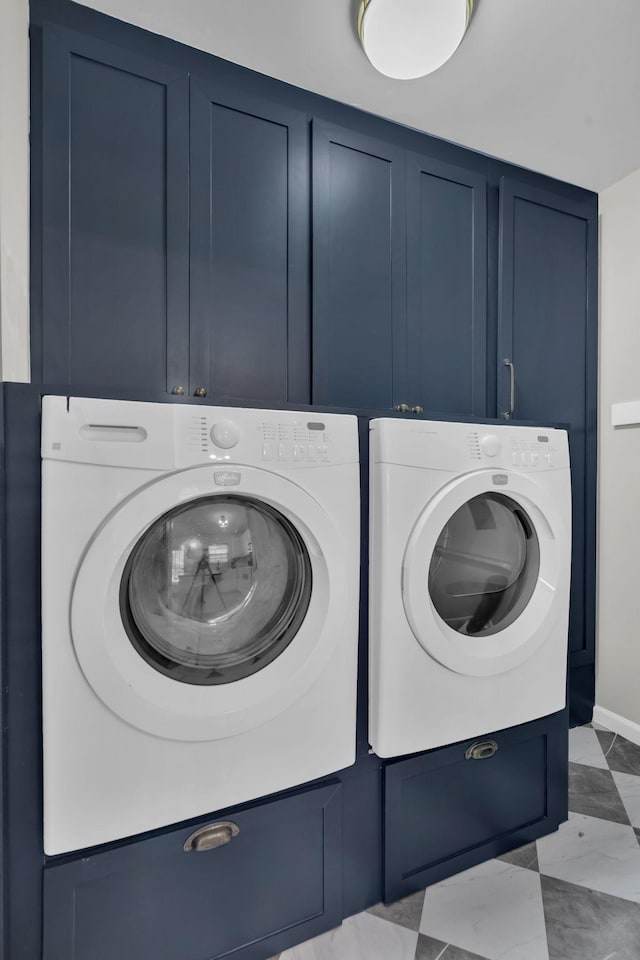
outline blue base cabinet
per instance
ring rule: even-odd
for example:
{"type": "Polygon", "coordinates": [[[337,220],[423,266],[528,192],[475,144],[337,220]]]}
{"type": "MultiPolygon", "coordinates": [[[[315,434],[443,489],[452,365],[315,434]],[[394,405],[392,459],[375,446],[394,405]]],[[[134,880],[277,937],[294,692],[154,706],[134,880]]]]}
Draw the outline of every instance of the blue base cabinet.
{"type": "Polygon", "coordinates": [[[553,831],[567,818],[568,790],[568,755],[567,716],[564,711],[551,717],[411,757],[388,762],[384,765],[384,901],[391,902],[474,865],[518,847],[553,831]],[[473,759],[468,754],[474,745],[490,740],[498,747],[495,753],[483,759],[473,759]]]}
{"type": "Polygon", "coordinates": [[[239,831],[226,845],[201,851],[184,848],[192,832],[213,822],[199,822],[146,840],[45,867],[43,960],[194,960],[215,960],[232,954],[242,960],[260,960],[340,924],[342,917],[341,785],[331,781],[322,786],[215,817],[214,822],[232,822],[239,831]]]}

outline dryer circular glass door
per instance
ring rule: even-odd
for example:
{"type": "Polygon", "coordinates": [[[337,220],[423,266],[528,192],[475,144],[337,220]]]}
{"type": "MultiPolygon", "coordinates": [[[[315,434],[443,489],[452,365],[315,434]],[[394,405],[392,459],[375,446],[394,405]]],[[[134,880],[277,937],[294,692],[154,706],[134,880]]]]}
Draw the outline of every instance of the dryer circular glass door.
{"type": "Polygon", "coordinates": [[[303,695],[333,659],[339,660],[339,641],[347,602],[342,585],[349,577],[342,532],[320,502],[291,480],[256,467],[241,467],[231,494],[215,486],[213,470],[205,465],[165,476],[148,484],[121,503],[97,531],[80,561],[71,600],[71,630],[75,652],[87,681],[106,706],[125,721],[152,734],[178,740],[210,740],[245,732],[282,712],[303,695]]]}
{"type": "Polygon", "coordinates": [[[569,531],[542,488],[527,476],[508,473],[496,474],[483,471],[457,479],[446,486],[426,505],[410,535],[403,562],[402,583],[404,607],[414,636],[429,654],[449,669],[468,675],[489,675],[503,672],[527,660],[541,644],[559,614],[569,567],[569,531]]]}
{"type": "Polygon", "coordinates": [[[534,592],[540,568],[540,547],[534,524],[521,504],[510,497],[491,492],[472,497],[456,510],[443,527],[435,545],[428,573],[428,592],[436,611],[447,625],[461,634],[478,638],[489,636],[503,630],[517,619],[526,607],[534,592]]]}

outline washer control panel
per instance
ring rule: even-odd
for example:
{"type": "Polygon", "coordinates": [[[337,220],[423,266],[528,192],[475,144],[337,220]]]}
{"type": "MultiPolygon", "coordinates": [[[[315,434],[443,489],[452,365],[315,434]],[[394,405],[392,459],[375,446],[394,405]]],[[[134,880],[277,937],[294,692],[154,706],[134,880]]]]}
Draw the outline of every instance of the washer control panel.
{"type": "Polygon", "coordinates": [[[319,467],[323,465],[357,461],[357,418],[333,414],[295,413],[228,408],[175,407],[174,430],[177,462],[181,465],[208,461],[224,463],[237,462],[283,468],[319,467]]]}

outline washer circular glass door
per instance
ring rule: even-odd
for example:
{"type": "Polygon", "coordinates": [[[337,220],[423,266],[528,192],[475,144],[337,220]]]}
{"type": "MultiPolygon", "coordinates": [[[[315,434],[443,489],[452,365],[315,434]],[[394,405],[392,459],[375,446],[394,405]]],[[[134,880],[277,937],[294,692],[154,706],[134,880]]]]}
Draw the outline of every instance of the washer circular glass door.
{"type": "Polygon", "coordinates": [[[481,676],[502,673],[526,661],[549,634],[567,596],[570,562],[570,533],[542,487],[526,475],[501,473],[499,491],[493,484],[493,474],[481,471],[457,478],[446,485],[425,506],[410,535],[403,560],[402,579],[403,604],[412,632],[422,647],[442,665],[460,674],[481,676]]]}
{"type": "Polygon", "coordinates": [[[294,481],[257,467],[242,467],[232,494],[216,488],[211,467],[202,466],[163,476],[134,491],[111,512],[90,542],[78,566],[71,599],[71,635],[78,662],[90,687],[109,709],[126,722],[153,735],[184,741],[214,740],[249,731],[284,711],[303,695],[339,653],[343,622],[350,608],[343,584],[353,578],[341,530],[322,504],[294,481]]]}
{"type": "Polygon", "coordinates": [[[533,523],[522,506],[513,499],[502,494],[490,492],[472,497],[456,510],[444,526],[436,542],[428,572],[428,589],[431,600],[438,614],[447,625],[461,634],[482,638],[503,630],[516,620],[528,604],[536,585],[540,566],[539,542],[533,523]]]}
{"type": "Polygon", "coordinates": [[[311,593],[311,564],[308,552],[298,531],[282,513],[258,499],[234,495],[214,495],[181,505],[160,517],[146,530],[129,556],[121,581],[120,604],[124,626],[136,650],[154,669],[177,680],[193,684],[219,684],[232,682],[256,673],[277,657],[293,639],[308,610],[311,593]]]}

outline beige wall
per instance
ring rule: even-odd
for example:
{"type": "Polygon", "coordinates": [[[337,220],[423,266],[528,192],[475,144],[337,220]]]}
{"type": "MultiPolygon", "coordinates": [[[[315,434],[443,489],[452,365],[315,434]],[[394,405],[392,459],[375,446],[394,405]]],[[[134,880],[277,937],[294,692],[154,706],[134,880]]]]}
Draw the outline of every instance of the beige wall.
{"type": "Polygon", "coordinates": [[[639,169],[600,194],[600,389],[598,589],[598,626],[596,704],[640,725],[640,425],[613,429],[611,425],[611,403],[640,400],[640,173],[639,169]]]}
{"type": "Polygon", "coordinates": [[[29,80],[28,0],[0,0],[0,375],[2,380],[29,380],[29,80]]]}

